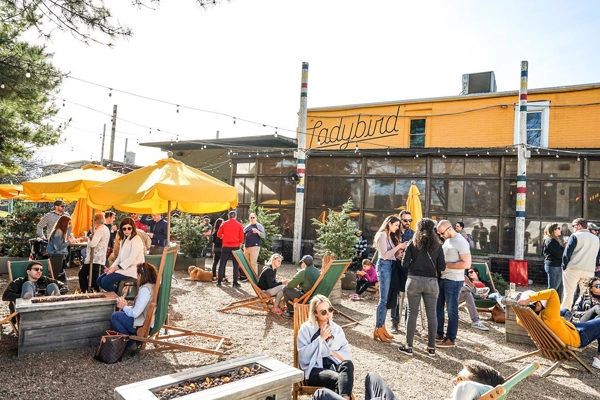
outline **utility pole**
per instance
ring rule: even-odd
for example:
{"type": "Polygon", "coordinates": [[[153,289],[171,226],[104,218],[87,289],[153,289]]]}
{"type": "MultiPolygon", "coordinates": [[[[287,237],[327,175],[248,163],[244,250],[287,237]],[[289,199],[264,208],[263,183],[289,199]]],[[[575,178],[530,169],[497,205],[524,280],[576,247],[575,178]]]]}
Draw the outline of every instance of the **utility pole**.
{"type": "Polygon", "coordinates": [[[518,122],[519,130],[518,134],[517,165],[517,186],[516,209],[515,234],[515,260],[524,260],[524,242],[526,207],[526,183],[527,161],[527,97],[528,71],[528,61],[521,61],[521,70],[519,96],[519,105],[518,122]]]}
{"type": "Polygon", "coordinates": [[[106,132],[106,124],[104,124],[103,127],[102,139],[101,150],[100,165],[104,166],[104,151],[106,132]]]}
{"type": "Polygon", "coordinates": [[[293,262],[296,263],[300,260],[301,256],[303,220],[304,202],[305,175],[306,155],[306,134],[307,112],[307,92],[308,70],[309,65],[307,61],[302,63],[301,87],[300,104],[297,133],[297,150],[294,155],[297,161],[297,174],[299,178],[296,188],[295,215],[294,224],[293,256],[293,262]]]}
{"type": "Polygon", "coordinates": [[[110,165],[112,166],[114,159],[114,147],[116,130],[117,108],[117,104],[113,105],[113,110],[111,132],[111,140],[110,144],[109,161],[110,165]]]}

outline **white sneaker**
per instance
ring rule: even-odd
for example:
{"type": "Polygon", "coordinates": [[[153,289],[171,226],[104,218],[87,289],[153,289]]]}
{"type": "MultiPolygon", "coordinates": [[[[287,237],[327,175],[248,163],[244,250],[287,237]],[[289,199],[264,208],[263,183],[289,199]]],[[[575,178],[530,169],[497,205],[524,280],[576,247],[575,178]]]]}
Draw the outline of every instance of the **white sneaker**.
{"type": "MultiPolygon", "coordinates": [[[[471,327],[477,329],[484,331],[489,331],[489,328],[485,326],[482,322],[478,320],[479,321],[473,322],[472,321],[471,327]]],[[[599,362],[600,365],[600,360],[598,360],[599,362]]],[[[600,366],[599,367],[600,369],[600,366]]]]}
{"type": "Polygon", "coordinates": [[[594,357],[593,360],[592,366],[595,368],[600,369],[600,359],[598,357],[594,357]]]}

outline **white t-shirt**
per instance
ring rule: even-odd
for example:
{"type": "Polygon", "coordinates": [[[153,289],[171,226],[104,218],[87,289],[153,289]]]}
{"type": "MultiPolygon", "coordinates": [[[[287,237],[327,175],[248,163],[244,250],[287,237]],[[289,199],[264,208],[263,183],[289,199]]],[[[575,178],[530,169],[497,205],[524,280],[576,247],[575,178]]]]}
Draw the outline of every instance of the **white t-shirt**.
{"type": "MultiPolygon", "coordinates": [[[[468,242],[462,235],[458,234],[451,238],[449,238],[444,241],[442,248],[443,249],[446,263],[456,262],[460,261],[460,255],[465,254],[470,254],[470,247],[468,242]]],[[[447,268],[441,273],[441,278],[456,281],[464,281],[464,269],[457,269],[447,268]]]]}
{"type": "Polygon", "coordinates": [[[488,391],[493,387],[476,382],[470,381],[463,381],[454,387],[453,393],[451,398],[445,400],[475,400],[488,391]]]}

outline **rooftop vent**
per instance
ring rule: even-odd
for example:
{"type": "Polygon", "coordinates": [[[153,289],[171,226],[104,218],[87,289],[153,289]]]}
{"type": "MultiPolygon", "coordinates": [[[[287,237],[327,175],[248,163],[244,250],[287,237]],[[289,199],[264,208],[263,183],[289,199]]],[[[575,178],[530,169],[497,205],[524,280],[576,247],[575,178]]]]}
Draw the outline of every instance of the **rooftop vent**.
{"type": "Polygon", "coordinates": [[[463,74],[462,79],[462,95],[478,93],[489,93],[496,92],[496,85],[495,76],[493,71],[479,73],[463,74]]]}

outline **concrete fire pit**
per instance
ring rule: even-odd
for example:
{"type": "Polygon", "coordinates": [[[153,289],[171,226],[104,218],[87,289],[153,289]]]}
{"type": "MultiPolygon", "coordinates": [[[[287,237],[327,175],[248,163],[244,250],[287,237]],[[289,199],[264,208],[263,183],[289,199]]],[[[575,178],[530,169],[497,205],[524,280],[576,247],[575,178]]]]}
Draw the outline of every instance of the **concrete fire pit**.
{"type": "Polygon", "coordinates": [[[153,392],[163,388],[172,386],[190,380],[195,380],[201,378],[218,376],[220,373],[248,365],[257,364],[267,371],[249,377],[178,397],[177,399],[185,400],[200,399],[263,400],[267,399],[274,400],[280,400],[291,399],[291,392],[293,384],[300,381],[304,378],[302,371],[268,356],[257,354],[183,371],[179,373],[159,377],[115,388],[114,399],[121,400],[149,400],[158,398],[153,392]]]}

